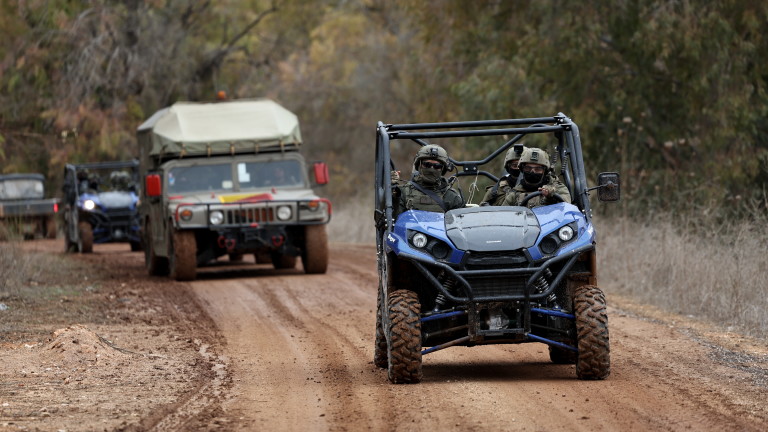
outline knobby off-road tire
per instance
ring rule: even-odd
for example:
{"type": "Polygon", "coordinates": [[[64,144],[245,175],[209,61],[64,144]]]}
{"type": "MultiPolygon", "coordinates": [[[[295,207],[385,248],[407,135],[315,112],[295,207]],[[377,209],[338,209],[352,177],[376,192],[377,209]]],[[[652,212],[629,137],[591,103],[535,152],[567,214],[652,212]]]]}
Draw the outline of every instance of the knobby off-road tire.
{"type": "Polygon", "coordinates": [[[328,242],[326,229],[326,225],[310,225],[305,227],[305,240],[301,258],[305,273],[310,274],[325,274],[328,266],[328,242]]]}
{"type": "Polygon", "coordinates": [[[144,227],[144,233],[143,231],[144,241],[145,265],[150,276],[164,276],[168,275],[169,269],[169,264],[167,258],[156,255],[153,240],[151,236],[151,226],[149,221],[147,221],[144,227]]]}
{"type": "Polygon", "coordinates": [[[133,253],[134,252],[142,251],[143,247],[141,242],[133,241],[131,241],[130,244],[130,249],[133,253]]]}
{"type": "Polygon", "coordinates": [[[271,253],[271,254],[271,260],[273,265],[275,269],[291,269],[295,268],[298,259],[294,256],[286,255],[275,252],[271,253]]]}
{"type": "Polygon", "coordinates": [[[196,279],[196,271],[197,263],[196,258],[197,254],[196,243],[194,232],[187,230],[174,230],[171,236],[169,247],[169,257],[170,277],[178,281],[189,281],[196,279]]]}
{"type": "Polygon", "coordinates": [[[420,304],[416,293],[409,290],[398,290],[389,294],[388,301],[389,324],[388,329],[389,334],[388,355],[388,378],[393,383],[419,383],[422,378],[422,366],[421,343],[420,304]]]}
{"type": "Polygon", "coordinates": [[[79,241],[78,248],[79,252],[84,253],[91,253],[93,250],[93,232],[92,227],[89,222],[82,221],[78,223],[78,228],[80,240],[79,241]]]}
{"type": "Polygon", "coordinates": [[[576,363],[576,370],[577,378],[584,380],[599,380],[607,378],[610,373],[610,351],[606,301],[603,293],[597,286],[586,285],[577,288],[574,295],[574,313],[576,317],[577,345],[579,351],[576,363]]]}

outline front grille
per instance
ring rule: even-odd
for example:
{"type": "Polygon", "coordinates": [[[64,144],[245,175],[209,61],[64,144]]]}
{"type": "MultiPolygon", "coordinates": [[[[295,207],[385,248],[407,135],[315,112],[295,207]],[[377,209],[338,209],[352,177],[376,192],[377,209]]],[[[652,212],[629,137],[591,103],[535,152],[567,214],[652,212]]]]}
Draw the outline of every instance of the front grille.
{"type": "Polygon", "coordinates": [[[111,226],[126,226],[130,225],[133,214],[130,209],[121,208],[117,209],[106,209],[105,212],[111,226]]]}
{"type": "Polygon", "coordinates": [[[465,266],[467,270],[494,269],[517,268],[524,266],[528,264],[528,260],[525,254],[519,250],[501,251],[483,252],[471,251],[466,255],[465,266]]]}
{"type": "Polygon", "coordinates": [[[504,276],[466,276],[467,281],[471,287],[475,297],[515,295],[522,295],[524,292],[524,286],[527,279],[524,276],[510,275],[504,276]]]}
{"type": "Polygon", "coordinates": [[[246,224],[255,223],[274,222],[274,211],[272,208],[262,207],[244,208],[240,207],[235,209],[229,209],[225,210],[225,223],[230,224],[246,224]]]}

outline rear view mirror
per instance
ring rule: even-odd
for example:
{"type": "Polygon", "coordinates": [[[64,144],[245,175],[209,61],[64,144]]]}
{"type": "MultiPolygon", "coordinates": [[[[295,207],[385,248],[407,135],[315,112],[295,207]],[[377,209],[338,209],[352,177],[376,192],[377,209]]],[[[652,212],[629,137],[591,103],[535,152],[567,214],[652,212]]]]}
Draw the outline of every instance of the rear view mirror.
{"type": "Polygon", "coordinates": [[[162,195],[162,184],[160,175],[156,174],[150,174],[145,177],[145,189],[147,197],[156,197],[162,195]]]}
{"type": "Polygon", "coordinates": [[[598,200],[605,202],[614,202],[620,200],[620,178],[619,173],[613,172],[607,172],[598,174],[598,200]]]}
{"type": "Polygon", "coordinates": [[[329,181],[329,177],[327,164],[323,162],[314,162],[313,165],[313,171],[314,177],[316,184],[321,185],[326,185],[329,181]]]}

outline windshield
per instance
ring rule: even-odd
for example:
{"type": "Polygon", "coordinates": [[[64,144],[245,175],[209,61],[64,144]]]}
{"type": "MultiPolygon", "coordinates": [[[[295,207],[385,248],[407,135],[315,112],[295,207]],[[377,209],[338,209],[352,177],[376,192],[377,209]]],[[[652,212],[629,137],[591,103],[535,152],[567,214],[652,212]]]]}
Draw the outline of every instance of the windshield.
{"type": "Polygon", "coordinates": [[[172,168],[168,174],[168,190],[173,193],[190,192],[222,190],[233,190],[232,169],[230,164],[213,164],[211,165],[198,165],[172,168]]]}
{"type": "Polygon", "coordinates": [[[242,162],[237,164],[237,173],[240,186],[241,189],[270,187],[287,187],[304,186],[304,180],[301,165],[297,160],[282,160],[278,161],[242,162]]]}
{"type": "Polygon", "coordinates": [[[43,183],[41,181],[33,179],[16,179],[14,180],[6,180],[0,181],[0,199],[41,199],[44,195],[43,183]]]}

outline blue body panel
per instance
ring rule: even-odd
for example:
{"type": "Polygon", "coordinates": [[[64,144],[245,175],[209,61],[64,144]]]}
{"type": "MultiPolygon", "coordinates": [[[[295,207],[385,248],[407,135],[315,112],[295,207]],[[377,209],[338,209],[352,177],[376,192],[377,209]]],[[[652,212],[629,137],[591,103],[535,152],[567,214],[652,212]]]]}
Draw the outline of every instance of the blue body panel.
{"type": "MultiPolygon", "coordinates": [[[[560,203],[552,205],[539,207],[532,209],[540,225],[540,233],[533,247],[526,248],[531,258],[535,261],[547,258],[553,258],[585,245],[593,244],[595,240],[595,233],[592,226],[576,206],[566,203],[560,203]],[[551,255],[543,255],[538,246],[542,239],[565,225],[576,223],[576,229],[572,240],[566,242],[551,255]]],[[[410,210],[401,214],[395,222],[393,231],[385,240],[386,246],[398,255],[405,253],[420,257],[428,260],[435,261],[435,259],[425,251],[414,247],[408,241],[408,231],[417,231],[444,242],[451,247],[452,251],[448,257],[440,262],[455,264],[461,263],[465,251],[458,249],[446,234],[445,217],[444,213],[415,210],[410,210]]]]}

